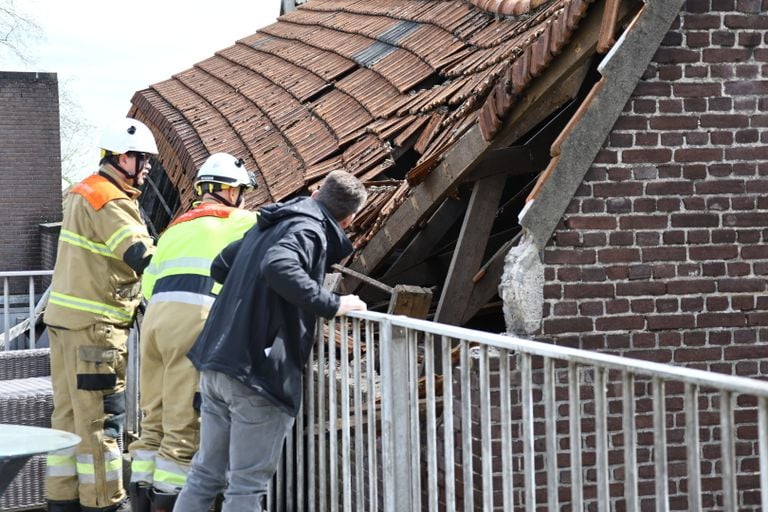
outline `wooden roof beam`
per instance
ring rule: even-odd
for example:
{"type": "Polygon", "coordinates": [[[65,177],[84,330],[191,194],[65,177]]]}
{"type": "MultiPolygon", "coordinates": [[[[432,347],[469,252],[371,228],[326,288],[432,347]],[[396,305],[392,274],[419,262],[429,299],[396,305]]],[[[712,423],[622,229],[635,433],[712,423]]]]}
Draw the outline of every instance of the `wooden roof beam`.
{"type": "Polygon", "coordinates": [[[463,197],[456,198],[448,196],[424,225],[422,229],[413,238],[400,255],[381,278],[384,283],[393,283],[402,273],[424,261],[434,250],[437,244],[445,234],[462,215],[466,209],[469,198],[463,197]]]}
{"type": "MultiPolygon", "coordinates": [[[[403,202],[366,246],[356,254],[350,268],[365,274],[371,274],[388,254],[411,233],[418,224],[431,212],[442,197],[480,163],[487,150],[506,147],[510,145],[541,122],[557,108],[575,96],[578,86],[574,88],[574,82],[581,83],[586,69],[585,64],[594,53],[600,31],[601,9],[596,6],[589,13],[567,47],[530,87],[525,91],[508,116],[505,124],[490,144],[484,140],[476,123],[450,148],[437,166],[424,181],[412,190],[407,200],[403,202]]],[[[346,284],[347,289],[357,288],[359,282],[346,284]]]]}
{"type": "Polygon", "coordinates": [[[472,278],[481,264],[499,204],[507,179],[506,175],[498,174],[479,181],[475,183],[456,247],[449,268],[434,317],[435,321],[450,324],[458,324],[463,315],[467,300],[472,288],[472,278]]]}

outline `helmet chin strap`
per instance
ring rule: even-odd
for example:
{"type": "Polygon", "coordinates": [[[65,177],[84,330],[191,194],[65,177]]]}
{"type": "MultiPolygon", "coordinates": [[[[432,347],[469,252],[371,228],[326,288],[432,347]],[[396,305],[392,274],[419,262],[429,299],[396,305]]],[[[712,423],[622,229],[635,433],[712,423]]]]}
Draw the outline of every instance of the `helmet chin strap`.
{"type": "Polygon", "coordinates": [[[210,194],[223,204],[230,207],[237,208],[241,206],[243,201],[242,193],[243,195],[242,187],[238,187],[238,195],[236,201],[233,203],[219,194],[218,192],[210,192],[210,194]]]}
{"type": "Polygon", "coordinates": [[[112,159],[112,164],[120,173],[124,175],[126,179],[130,182],[134,188],[138,187],[138,177],[140,172],[139,167],[140,159],[136,158],[135,161],[135,171],[133,175],[129,174],[128,171],[121,166],[116,159],[112,159]]]}

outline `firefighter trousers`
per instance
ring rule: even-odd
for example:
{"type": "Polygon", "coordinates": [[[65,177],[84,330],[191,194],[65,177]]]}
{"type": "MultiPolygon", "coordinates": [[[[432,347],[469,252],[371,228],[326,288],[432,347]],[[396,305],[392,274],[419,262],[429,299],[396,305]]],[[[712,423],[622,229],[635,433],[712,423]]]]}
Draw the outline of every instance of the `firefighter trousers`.
{"type": "Polygon", "coordinates": [[[125,412],[125,374],[127,350],[128,329],[108,324],[95,324],[84,329],[70,330],[49,326],[53,402],[52,427],[77,434],[82,440],[78,447],[49,454],[47,458],[46,479],[47,500],[54,502],[79,502],[81,506],[90,509],[112,509],[127,497],[122,482],[122,457],[118,439],[122,434],[125,412]]]}
{"type": "Polygon", "coordinates": [[[156,490],[166,493],[178,492],[184,484],[193,457],[199,446],[200,421],[199,416],[199,374],[186,355],[203,327],[209,309],[196,305],[173,302],[150,302],[142,323],[142,338],[140,346],[140,406],[142,411],[141,432],[140,438],[129,446],[132,459],[131,482],[150,482],[156,490]]]}

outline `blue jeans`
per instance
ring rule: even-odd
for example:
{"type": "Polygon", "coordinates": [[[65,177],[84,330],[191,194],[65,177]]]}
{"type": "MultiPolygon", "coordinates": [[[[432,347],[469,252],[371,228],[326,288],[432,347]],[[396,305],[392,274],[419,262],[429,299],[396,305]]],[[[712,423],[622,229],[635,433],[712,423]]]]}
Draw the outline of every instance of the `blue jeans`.
{"type": "Polygon", "coordinates": [[[175,504],[174,511],[183,512],[207,512],[216,495],[224,490],[223,512],[262,512],[262,501],[266,496],[268,482],[276,471],[285,437],[294,423],[294,418],[248,387],[220,372],[206,371],[201,374],[200,389],[202,397],[201,416],[201,440],[199,450],[195,455],[185,484],[175,504]]]}

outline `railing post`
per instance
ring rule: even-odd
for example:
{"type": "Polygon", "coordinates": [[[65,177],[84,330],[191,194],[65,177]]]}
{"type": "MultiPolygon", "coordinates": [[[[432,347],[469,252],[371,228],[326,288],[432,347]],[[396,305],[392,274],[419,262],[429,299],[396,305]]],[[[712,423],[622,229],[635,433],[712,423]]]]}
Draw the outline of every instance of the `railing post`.
{"type": "Polygon", "coordinates": [[[29,348],[32,349],[36,348],[36,332],[35,297],[35,293],[34,276],[30,276],[28,285],[29,287],[29,296],[28,300],[29,310],[29,348]]]}
{"type": "Polygon", "coordinates": [[[408,512],[412,511],[411,476],[413,472],[411,467],[410,408],[408,374],[408,351],[406,331],[403,327],[393,326],[390,320],[386,318],[381,325],[381,361],[383,460],[384,510],[388,512],[408,512]]]}
{"type": "Polygon", "coordinates": [[[4,284],[4,299],[3,303],[4,309],[4,326],[5,338],[4,342],[5,350],[10,350],[10,321],[9,286],[9,282],[8,277],[4,277],[3,286],[4,284]]]}

